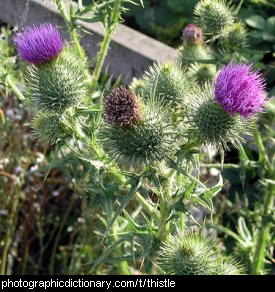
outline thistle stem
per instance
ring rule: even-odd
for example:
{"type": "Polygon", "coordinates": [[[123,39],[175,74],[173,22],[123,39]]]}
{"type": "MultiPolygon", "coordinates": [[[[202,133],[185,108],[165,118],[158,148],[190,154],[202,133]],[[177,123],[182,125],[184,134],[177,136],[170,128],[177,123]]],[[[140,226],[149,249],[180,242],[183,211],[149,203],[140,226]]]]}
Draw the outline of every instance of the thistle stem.
{"type": "Polygon", "coordinates": [[[15,84],[10,75],[8,75],[6,79],[6,82],[7,84],[18,98],[19,98],[20,101],[24,101],[25,99],[24,95],[23,95],[19,89],[15,84]]]}
{"type": "Polygon", "coordinates": [[[93,73],[92,80],[92,91],[94,91],[97,86],[100,75],[104,61],[108,51],[112,35],[116,28],[117,23],[119,19],[121,8],[122,0],[116,0],[114,3],[114,7],[113,7],[111,16],[110,25],[106,28],[105,29],[105,35],[100,47],[100,50],[97,56],[97,63],[93,73]]]}
{"type": "MultiPolygon", "coordinates": [[[[264,264],[266,249],[267,244],[270,237],[270,233],[271,223],[269,217],[272,213],[274,202],[274,198],[275,188],[274,184],[269,183],[265,191],[263,216],[260,230],[258,235],[257,242],[252,264],[252,274],[257,275],[261,274],[261,273],[264,268],[264,264]]],[[[254,131],[254,137],[256,142],[259,149],[259,163],[261,163],[267,174],[272,179],[274,179],[274,171],[266,153],[264,145],[260,134],[257,128],[254,131]]]]}
{"type": "Polygon", "coordinates": [[[75,25],[72,21],[71,18],[66,11],[65,6],[63,0],[56,0],[56,3],[61,14],[70,33],[73,41],[75,45],[81,59],[85,60],[85,53],[80,44],[79,36],[78,36],[75,25]]]}
{"type": "Polygon", "coordinates": [[[145,210],[158,222],[160,222],[161,218],[160,214],[159,213],[139,192],[137,192],[135,196],[136,199],[145,210]]]}
{"type": "Polygon", "coordinates": [[[256,248],[254,255],[252,266],[252,274],[255,275],[260,275],[262,270],[264,269],[264,263],[267,243],[270,237],[270,229],[272,224],[268,218],[271,214],[274,202],[274,195],[275,189],[274,185],[269,185],[269,187],[267,188],[265,193],[264,212],[262,220],[262,226],[259,232],[256,248]]]}

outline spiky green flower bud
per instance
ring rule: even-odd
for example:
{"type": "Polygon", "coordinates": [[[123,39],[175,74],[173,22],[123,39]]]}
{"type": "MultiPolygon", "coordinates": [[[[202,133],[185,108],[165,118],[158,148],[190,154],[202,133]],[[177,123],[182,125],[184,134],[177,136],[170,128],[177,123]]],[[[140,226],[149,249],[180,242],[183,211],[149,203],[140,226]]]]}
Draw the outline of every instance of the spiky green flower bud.
{"type": "Polygon", "coordinates": [[[112,158],[122,167],[127,169],[132,168],[137,169],[141,169],[143,166],[156,164],[166,159],[166,158],[174,149],[174,135],[173,128],[170,123],[170,116],[168,108],[156,100],[147,100],[147,102],[142,109],[142,116],[138,119],[133,120],[133,122],[128,124],[123,124],[110,123],[106,118],[106,123],[100,131],[99,136],[105,151],[112,158]]]}
{"type": "Polygon", "coordinates": [[[150,96],[151,92],[157,97],[161,97],[165,103],[170,103],[173,105],[184,102],[185,93],[189,91],[191,87],[190,82],[187,80],[186,75],[181,67],[176,63],[166,63],[162,64],[155,64],[149,68],[149,71],[145,72],[144,77],[144,92],[145,96],[150,96]]]}
{"type": "Polygon", "coordinates": [[[133,78],[132,82],[129,87],[130,90],[137,96],[142,96],[144,92],[145,84],[144,80],[142,79],[133,78]]]}
{"type": "Polygon", "coordinates": [[[170,235],[168,239],[162,244],[158,257],[158,265],[165,274],[172,275],[217,275],[220,268],[220,258],[214,250],[214,242],[211,238],[206,239],[201,233],[188,231],[184,232],[180,232],[178,231],[176,235],[170,235]]]}
{"type": "Polygon", "coordinates": [[[201,232],[195,231],[188,231],[182,232],[178,230],[175,235],[170,235],[160,248],[157,258],[157,263],[162,273],[169,275],[241,275],[243,272],[243,267],[233,259],[225,256],[216,248],[216,244],[212,238],[205,238],[201,232]]]}
{"type": "Polygon", "coordinates": [[[202,44],[193,44],[187,43],[179,47],[179,61],[182,65],[183,66],[188,66],[193,63],[198,62],[201,60],[204,61],[213,59],[213,56],[209,48],[202,44]]]}
{"type": "Polygon", "coordinates": [[[198,2],[195,8],[194,13],[197,17],[196,18],[196,22],[203,30],[205,35],[209,35],[211,37],[219,35],[226,26],[231,26],[234,21],[234,15],[235,13],[228,3],[224,0],[202,0],[198,2]]]}
{"type": "Polygon", "coordinates": [[[192,63],[188,70],[188,74],[190,74],[198,83],[203,84],[206,82],[211,81],[212,81],[215,79],[217,71],[216,70],[216,65],[212,64],[208,64],[194,63],[193,65],[192,63]]]}
{"type": "Polygon", "coordinates": [[[214,95],[212,86],[207,85],[201,90],[197,90],[191,98],[194,102],[190,102],[190,115],[188,116],[190,124],[189,133],[191,139],[199,145],[211,145],[222,151],[223,150],[228,150],[228,142],[232,143],[236,147],[238,147],[238,142],[243,140],[240,136],[241,133],[247,132],[251,124],[243,119],[242,117],[236,114],[233,115],[226,111],[213,99],[214,95]]]}
{"type": "Polygon", "coordinates": [[[74,106],[81,101],[82,98],[86,96],[87,92],[86,76],[85,66],[82,61],[78,60],[74,49],[67,46],[55,60],[38,66],[33,65],[29,65],[26,74],[28,93],[33,106],[41,110],[58,113],[62,112],[68,108],[74,106]]]}
{"type": "Polygon", "coordinates": [[[219,275],[243,275],[244,273],[244,267],[236,260],[230,257],[224,257],[224,258],[221,262],[220,268],[219,275]]]}
{"type": "Polygon", "coordinates": [[[45,112],[44,113],[40,112],[39,113],[34,119],[32,122],[32,126],[34,129],[37,135],[38,139],[45,143],[50,144],[54,144],[58,141],[63,139],[67,137],[69,133],[66,127],[58,115],[45,112]]]}
{"type": "Polygon", "coordinates": [[[235,23],[230,26],[226,26],[222,31],[220,42],[223,48],[228,51],[238,51],[246,47],[247,43],[247,32],[243,23],[235,23]]]}

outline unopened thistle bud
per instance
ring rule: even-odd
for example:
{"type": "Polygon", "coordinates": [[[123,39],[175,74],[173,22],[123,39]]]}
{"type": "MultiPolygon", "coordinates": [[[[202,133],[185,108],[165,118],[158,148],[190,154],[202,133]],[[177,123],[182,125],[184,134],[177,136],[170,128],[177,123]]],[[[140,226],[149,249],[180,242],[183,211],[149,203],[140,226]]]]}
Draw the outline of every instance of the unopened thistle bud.
{"type": "Polygon", "coordinates": [[[158,258],[157,263],[161,272],[167,275],[238,275],[242,273],[242,267],[230,258],[226,257],[216,248],[216,244],[212,238],[205,238],[201,232],[195,231],[190,231],[180,232],[178,229],[176,235],[170,235],[168,239],[163,243],[157,257],[158,258]]]}
{"type": "Polygon", "coordinates": [[[206,82],[213,81],[215,78],[217,73],[216,69],[216,65],[212,64],[208,64],[194,63],[195,64],[191,64],[188,70],[188,74],[190,74],[198,83],[203,84],[206,82]]]}
{"type": "Polygon", "coordinates": [[[185,28],[182,33],[182,40],[183,38],[184,42],[194,44],[199,44],[203,43],[203,32],[199,27],[194,24],[188,24],[185,28]]]}
{"type": "Polygon", "coordinates": [[[83,62],[79,61],[73,48],[66,46],[58,57],[53,62],[42,64],[39,66],[29,65],[26,75],[28,94],[32,102],[32,106],[41,110],[52,112],[62,112],[68,108],[74,106],[81,101],[82,98],[86,96],[87,92],[86,72],[84,68],[83,62]]]}
{"type": "Polygon", "coordinates": [[[207,85],[201,90],[197,90],[193,96],[193,102],[190,103],[190,112],[189,117],[190,126],[189,130],[190,138],[199,145],[212,145],[221,151],[228,150],[228,142],[232,143],[236,147],[238,147],[238,142],[243,140],[240,136],[240,134],[248,131],[250,124],[245,122],[239,115],[232,115],[218,104],[213,98],[214,94],[212,86],[207,85]]]}
{"type": "Polygon", "coordinates": [[[186,77],[186,75],[181,67],[176,63],[165,63],[163,64],[155,64],[149,68],[149,71],[145,73],[144,78],[145,85],[144,86],[145,95],[149,97],[152,92],[157,98],[159,97],[165,102],[174,105],[184,102],[184,97],[186,92],[190,90],[191,86],[189,82],[186,77]]]}
{"type": "Polygon", "coordinates": [[[129,87],[130,90],[137,96],[142,96],[144,92],[145,83],[144,80],[141,79],[133,78],[133,80],[129,87]]]}
{"type": "Polygon", "coordinates": [[[264,82],[263,78],[259,72],[252,70],[252,65],[240,64],[230,64],[223,67],[216,80],[215,85],[215,98],[216,100],[222,108],[232,115],[239,114],[245,118],[250,117],[254,114],[263,110],[264,105],[266,101],[266,94],[264,90],[264,82]]]}
{"type": "Polygon", "coordinates": [[[228,26],[225,27],[222,31],[220,41],[221,45],[225,50],[234,52],[245,48],[247,44],[247,32],[244,25],[241,23],[233,23],[232,25],[228,26]]]}
{"type": "Polygon", "coordinates": [[[49,23],[45,23],[38,26],[34,26],[26,28],[23,32],[17,33],[14,39],[17,49],[22,59],[30,63],[35,64],[39,64],[46,63],[56,58],[62,50],[63,46],[63,43],[58,30],[55,26],[49,23]]]}
{"type": "Polygon", "coordinates": [[[158,266],[163,273],[167,275],[216,275],[220,267],[220,261],[214,250],[214,243],[212,239],[205,239],[201,233],[188,231],[184,232],[179,232],[175,235],[170,235],[168,239],[162,244],[158,257],[158,266]]]}
{"type": "Polygon", "coordinates": [[[224,27],[232,25],[234,21],[234,16],[235,12],[233,10],[225,0],[200,0],[196,6],[194,12],[197,17],[195,22],[204,30],[204,34],[208,35],[212,37],[215,36],[220,35],[224,27]]]}
{"type": "Polygon", "coordinates": [[[45,112],[44,113],[40,112],[34,119],[32,122],[32,127],[34,128],[35,132],[37,135],[38,139],[45,143],[50,144],[54,144],[60,140],[65,139],[68,135],[68,131],[58,115],[52,114],[45,112]]]}
{"type": "Polygon", "coordinates": [[[234,258],[228,257],[224,257],[221,262],[220,268],[219,275],[243,275],[245,271],[245,270],[242,264],[241,264],[236,260],[234,258]]]}
{"type": "Polygon", "coordinates": [[[126,89],[119,88],[115,90],[115,95],[121,94],[121,97],[116,96],[115,100],[119,100],[121,110],[117,107],[118,103],[113,106],[113,102],[109,100],[114,93],[107,98],[108,106],[105,102],[105,124],[99,134],[104,150],[122,167],[127,169],[131,168],[140,169],[144,166],[158,163],[165,159],[173,150],[174,143],[173,138],[174,133],[170,121],[169,111],[158,101],[147,100],[147,104],[143,105],[141,115],[140,107],[136,100],[130,92],[126,92],[126,89]]]}
{"type": "Polygon", "coordinates": [[[112,90],[109,95],[106,96],[104,102],[104,112],[106,120],[109,124],[112,124],[120,126],[131,125],[137,121],[141,119],[141,111],[139,103],[135,95],[124,87],[122,86],[112,90]]]}
{"type": "Polygon", "coordinates": [[[190,44],[186,43],[179,47],[179,62],[184,66],[188,66],[191,64],[196,62],[205,61],[213,59],[213,55],[210,49],[204,45],[202,44],[190,44]]]}

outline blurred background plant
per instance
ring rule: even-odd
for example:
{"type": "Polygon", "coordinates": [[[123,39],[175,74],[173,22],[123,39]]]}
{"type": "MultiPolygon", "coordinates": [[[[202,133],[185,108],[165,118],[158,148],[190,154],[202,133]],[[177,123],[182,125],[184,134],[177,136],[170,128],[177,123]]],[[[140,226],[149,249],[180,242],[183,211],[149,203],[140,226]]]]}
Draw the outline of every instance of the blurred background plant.
{"type": "MultiPolygon", "coordinates": [[[[0,163],[0,232],[1,274],[152,274],[156,273],[179,274],[262,274],[272,272],[274,239],[274,221],[272,205],[274,192],[274,121],[275,109],[272,73],[274,69],[273,54],[271,3],[267,1],[243,1],[238,17],[234,15],[235,28],[247,48],[243,51],[231,36],[230,28],[225,27],[222,34],[213,36],[204,34],[204,30],[196,26],[182,33],[182,29],[190,22],[194,23],[193,11],[198,1],[142,1],[146,11],[132,4],[126,21],[135,26],[139,23],[141,28],[169,43],[179,46],[179,64],[156,64],[142,79],[134,81],[130,88],[139,96],[143,96],[140,106],[145,117],[151,124],[137,124],[139,132],[130,131],[125,138],[150,132],[149,147],[159,132],[168,135],[175,135],[164,130],[163,117],[168,117],[170,125],[181,124],[181,112],[187,109],[180,101],[180,90],[190,91],[190,84],[201,92],[206,80],[214,80],[222,65],[230,61],[251,61],[252,56],[256,68],[261,68],[266,76],[270,100],[265,107],[266,113],[260,115],[254,134],[254,139],[248,138],[248,144],[224,153],[209,146],[203,146],[201,153],[195,145],[182,144],[177,154],[177,161],[168,160],[168,164],[160,159],[159,167],[152,165],[143,170],[118,168],[108,155],[108,147],[103,151],[94,134],[104,122],[101,116],[102,101],[111,90],[119,85],[119,80],[112,80],[106,71],[100,75],[111,37],[117,23],[126,12],[120,5],[131,1],[78,1],[78,10],[65,11],[62,1],[55,0],[73,38],[70,44],[86,64],[86,57],[79,43],[77,19],[90,22],[101,21],[105,30],[105,36],[96,59],[89,62],[95,68],[86,67],[88,83],[88,97],[65,113],[60,121],[67,129],[68,135],[48,140],[49,144],[38,142],[31,127],[36,127],[38,138],[49,137],[50,128],[43,127],[44,123],[36,110],[29,111],[23,104],[33,107],[31,96],[25,88],[23,74],[26,65],[17,58],[13,48],[11,29],[2,29],[1,46],[0,163]],[[155,95],[162,96],[161,117],[154,115],[159,106],[154,100],[155,95]],[[179,230],[187,229],[204,230],[203,233],[184,233],[179,230]],[[257,34],[265,41],[258,44],[252,42],[257,34]],[[87,11],[94,11],[94,18],[84,18],[87,11]],[[271,18],[263,22],[257,15],[271,18]],[[210,235],[216,240],[204,241],[210,235]],[[207,257],[202,253],[202,248],[208,252],[207,257]],[[165,256],[159,253],[160,249],[166,251],[165,256]],[[185,75],[191,79],[189,84],[185,79],[185,75]],[[169,105],[173,110],[173,115],[168,109],[169,105]],[[192,32],[198,33],[192,39],[192,32]],[[33,121],[34,114],[39,120],[33,121]],[[224,164],[220,162],[224,154],[224,164]],[[172,108],[171,99],[175,101],[172,108]]],[[[121,131],[112,125],[105,125],[109,131],[121,131]]],[[[163,145],[168,149],[171,142],[169,138],[163,145]]],[[[132,154],[133,145],[123,155],[132,154]]],[[[178,126],[178,132],[185,129],[178,126]]]]}

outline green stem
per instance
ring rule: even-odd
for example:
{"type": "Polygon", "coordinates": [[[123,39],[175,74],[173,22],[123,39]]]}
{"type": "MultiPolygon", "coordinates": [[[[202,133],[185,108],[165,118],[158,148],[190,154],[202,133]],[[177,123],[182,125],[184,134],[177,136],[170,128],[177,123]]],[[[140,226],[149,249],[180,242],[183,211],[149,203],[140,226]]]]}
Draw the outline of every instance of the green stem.
{"type": "Polygon", "coordinates": [[[75,45],[81,59],[85,60],[85,53],[80,44],[80,41],[79,36],[77,33],[75,25],[66,11],[65,6],[63,0],[56,0],[56,3],[61,14],[70,33],[73,41],[75,45]]]}
{"type": "Polygon", "coordinates": [[[264,265],[266,248],[268,241],[270,237],[270,229],[272,224],[268,218],[271,214],[273,208],[274,200],[275,186],[270,184],[268,188],[266,189],[264,207],[264,212],[262,222],[262,227],[259,232],[256,248],[252,264],[252,274],[255,275],[260,275],[262,270],[264,269],[264,265]],[[266,223],[265,220],[269,220],[266,223]]]}
{"type": "Polygon", "coordinates": [[[25,99],[24,95],[21,92],[15,84],[10,75],[8,75],[6,79],[6,82],[7,84],[18,98],[19,98],[20,101],[24,101],[25,99]]]}
{"type": "MultiPolygon", "coordinates": [[[[252,274],[257,275],[261,274],[262,270],[264,269],[264,265],[266,249],[267,244],[270,237],[270,232],[271,224],[269,216],[271,216],[274,203],[274,197],[275,189],[274,184],[268,184],[265,191],[264,202],[264,208],[262,221],[260,230],[259,230],[256,247],[252,263],[252,274]]],[[[262,168],[267,170],[265,172],[267,177],[271,177],[271,179],[274,179],[274,171],[272,166],[268,158],[261,136],[257,128],[254,131],[254,137],[258,147],[259,151],[259,162],[264,167],[262,168]]]]}
{"type": "Polygon", "coordinates": [[[159,213],[156,208],[149,203],[138,191],[135,196],[136,199],[145,210],[157,221],[155,222],[159,222],[161,221],[161,217],[159,213]]]}
{"type": "MultiPolygon", "coordinates": [[[[242,165],[233,164],[231,163],[227,163],[223,165],[219,163],[211,163],[209,164],[200,164],[200,167],[210,168],[227,169],[238,169],[242,167],[242,165]]],[[[256,162],[252,161],[251,160],[248,164],[249,166],[254,167],[258,167],[258,164],[256,162]]]]}
{"type": "Polygon", "coordinates": [[[265,149],[260,133],[258,129],[256,129],[258,128],[254,129],[254,138],[257,144],[259,151],[259,158],[260,162],[262,162],[266,167],[269,174],[273,173],[272,172],[272,167],[266,152],[265,149]]]}
{"type": "Polygon", "coordinates": [[[105,30],[105,35],[103,40],[100,46],[100,50],[97,56],[97,63],[93,73],[92,80],[92,92],[96,89],[100,75],[104,61],[108,51],[112,35],[116,28],[116,25],[119,19],[121,8],[122,0],[116,0],[114,4],[114,5],[111,16],[110,24],[105,30]]]}

